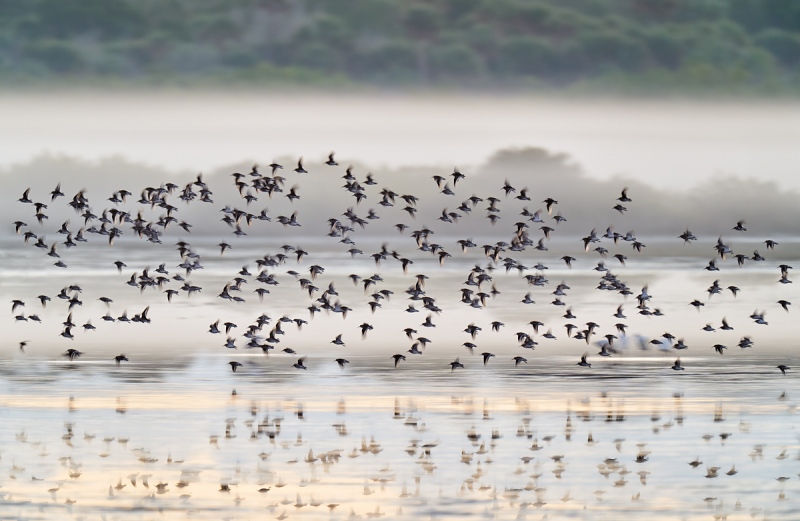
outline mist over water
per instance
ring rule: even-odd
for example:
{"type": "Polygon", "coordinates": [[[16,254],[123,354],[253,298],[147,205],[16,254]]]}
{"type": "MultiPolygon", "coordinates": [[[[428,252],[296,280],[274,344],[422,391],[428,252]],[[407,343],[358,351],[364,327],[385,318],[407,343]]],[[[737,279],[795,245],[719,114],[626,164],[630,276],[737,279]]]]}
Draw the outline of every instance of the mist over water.
{"type": "Polygon", "coordinates": [[[493,95],[448,94],[419,96],[395,94],[314,95],[178,92],[161,94],[111,93],[7,94],[0,99],[0,137],[4,144],[0,167],[24,163],[43,153],[62,154],[93,161],[114,156],[175,172],[208,172],[242,162],[266,164],[278,159],[305,156],[309,163],[323,160],[332,149],[338,152],[342,161],[359,162],[373,169],[424,166],[449,169],[456,165],[466,172],[482,164],[500,149],[535,147],[569,155],[592,180],[622,176],[661,189],[685,191],[716,175],[776,183],[780,189],[800,189],[795,166],[800,160],[795,141],[800,133],[800,106],[795,102],[744,101],[638,100],[563,98],[538,98],[505,93],[493,95]]]}
{"type": "Polygon", "coordinates": [[[800,134],[797,105],[470,98],[219,96],[206,94],[105,96],[71,94],[63,99],[18,95],[0,99],[4,204],[0,212],[7,225],[0,241],[0,291],[5,334],[0,357],[0,509],[12,519],[226,519],[386,517],[392,519],[796,519],[798,509],[797,354],[794,344],[797,291],[791,282],[800,252],[796,136],[800,134]],[[283,164],[284,189],[269,196],[254,190],[253,162],[265,178],[272,160],[283,164]],[[113,211],[150,223],[160,241],[149,241],[113,211]],[[342,185],[348,164],[367,197],[359,203],[342,185]],[[199,191],[198,171],[214,202],[178,199],[186,187],[199,191]],[[82,190],[95,217],[84,217],[66,204],[82,190]],[[40,225],[31,204],[17,201],[28,187],[31,200],[48,204],[40,225]],[[178,185],[163,201],[138,202],[169,182],[178,185]],[[263,314],[270,317],[248,348],[247,328],[263,314]],[[68,248],[63,226],[74,236],[82,227],[88,241],[68,248]],[[599,356],[606,335],[615,335],[613,357],[599,356]],[[615,278],[631,290],[629,295],[601,288],[615,278]],[[163,265],[164,279],[156,286],[141,283],[163,265]],[[419,196],[413,218],[399,195],[419,196]],[[442,175],[456,195],[444,195],[433,176],[442,175]],[[397,192],[393,205],[381,205],[383,188],[397,192]],[[89,229],[121,229],[114,241],[89,229]],[[189,232],[165,220],[169,215],[192,225],[189,232]],[[603,233],[630,233],[639,241],[608,238],[603,233]],[[632,201],[614,211],[625,186],[632,201]],[[424,228],[431,234],[419,243],[409,234],[424,228]],[[276,222],[295,213],[301,227],[276,222]],[[132,192],[124,201],[111,201],[121,188],[132,192]],[[691,242],[677,237],[689,228],[698,236],[691,242]],[[292,172],[302,155],[308,174],[292,172]],[[68,347],[83,353],[72,361],[63,355],[68,347]],[[574,337],[597,322],[587,341],[574,337]],[[323,164],[333,149],[339,166],[323,164]],[[66,196],[50,200],[57,182],[66,196]],[[236,225],[219,220],[237,210],[236,225]],[[454,185],[453,166],[467,176],[454,185]],[[582,243],[594,228],[599,243],[582,243]],[[689,347],[678,351],[667,332],[689,347]],[[413,299],[420,290],[436,305],[413,299]],[[650,298],[637,308],[637,296],[646,291],[650,298]],[[150,322],[119,320],[145,314],[150,322]],[[550,214],[542,200],[558,199],[550,214]],[[203,289],[190,296],[183,282],[203,289]],[[62,337],[68,319],[74,339],[62,337]],[[278,284],[257,281],[261,271],[278,284]],[[481,271],[491,279],[471,285],[481,271]],[[299,200],[285,197],[295,185],[299,200]],[[576,365],[584,354],[592,367],[576,365]],[[537,209],[544,223],[529,220],[537,209]],[[186,270],[187,258],[202,265],[186,270]],[[359,324],[374,326],[363,337],[359,324]],[[306,370],[292,367],[303,356],[306,370]],[[208,332],[217,320],[222,333],[208,332]]]}

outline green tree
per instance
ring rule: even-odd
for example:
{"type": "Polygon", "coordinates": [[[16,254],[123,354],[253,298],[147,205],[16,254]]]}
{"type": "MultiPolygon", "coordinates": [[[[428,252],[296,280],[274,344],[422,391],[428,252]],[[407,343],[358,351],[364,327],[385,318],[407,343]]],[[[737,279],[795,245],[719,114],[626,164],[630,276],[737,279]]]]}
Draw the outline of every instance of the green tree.
{"type": "Polygon", "coordinates": [[[431,5],[423,4],[414,4],[406,11],[404,21],[404,26],[408,35],[417,42],[417,68],[420,79],[426,82],[430,80],[431,74],[428,55],[429,53],[429,47],[443,23],[440,11],[431,5]]]}
{"type": "Polygon", "coordinates": [[[325,14],[316,18],[313,31],[316,38],[320,41],[342,50],[348,49],[352,46],[353,40],[353,33],[349,30],[344,22],[340,17],[330,14],[325,14]]]}
{"type": "Polygon", "coordinates": [[[685,50],[685,45],[683,40],[668,29],[659,27],[653,29],[644,31],[643,38],[650,54],[660,66],[670,69],[674,69],[680,66],[685,50]]]}
{"type": "Polygon", "coordinates": [[[612,68],[617,68],[627,71],[634,71],[641,70],[650,59],[647,47],[642,43],[631,37],[616,31],[604,30],[578,34],[577,40],[576,57],[585,69],[597,71],[612,68]]]}
{"type": "Polygon", "coordinates": [[[497,60],[497,69],[506,75],[547,75],[551,71],[557,60],[557,54],[552,44],[546,40],[532,36],[514,36],[504,40],[499,46],[497,60]]]}
{"type": "Polygon", "coordinates": [[[423,4],[414,4],[406,11],[404,23],[407,32],[410,36],[425,39],[432,39],[443,24],[442,15],[440,11],[431,5],[423,4]]]}
{"type": "Polygon", "coordinates": [[[55,40],[38,40],[31,43],[25,50],[25,55],[33,60],[42,64],[50,70],[57,73],[74,73],[80,71],[83,67],[85,63],[83,58],[78,50],[71,44],[63,41],[55,40]]]}
{"type": "Polygon", "coordinates": [[[378,47],[364,52],[361,57],[361,75],[385,81],[394,81],[398,80],[405,81],[417,76],[417,49],[413,43],[405,40],[394,40],[378,47]]]}
{"type": "Polygon", "coordinates": [[[193,18],[190,22],[191,30],[197,39],[209,41],[218,47],[222,47],[228,42],[234,40],[238,35],[240,31],[239,26],[228,14],[216,13],[214,14],[205,14],[193,18]]]}
{"type": "Polygon", "coordinates": [[[800,31],[800,2],[792,0],[728,0],[731,6],[729,11],[732,19],[744,27],[752,31],[757,31],[768,28],[782,29],[795,32],[800,31]]]}
{"type": "Polygon", "coordinates": [[[299,45],[294,51],[293,55],[296,64],[301,66],[328,72],[335,72],[341,70],[343,66],[343,58],[340,51],[332,47],[321,42],[311,41],[299,45]]]}
{"type": "Polygon", "coordinates": [[[37,0],[36,11],[39,22],[38,30],[40,35],[55,39],[59,39],[88,33],[97,35],[102,38],[111,39],[141,34],[145,27],[147,22],[133,3],[122,0],[84,0],[73,2],[58,0],[37,0]]]}
{"type": "Polygon", "coordinates": [[[434,75],[439,78],[474,79],[483,75],[483,64],[479,55],[473,49],[463,44],[453,43],[435,47],[431,49],[430,57],[434,75]]]}
{"type": "Polygon", "coordinates": [[[770,52],[779,62],[786,66],[797,66],[800,62],[800,36],[780,29],[767,29],[756,36],[754,43],[770,52]]]}

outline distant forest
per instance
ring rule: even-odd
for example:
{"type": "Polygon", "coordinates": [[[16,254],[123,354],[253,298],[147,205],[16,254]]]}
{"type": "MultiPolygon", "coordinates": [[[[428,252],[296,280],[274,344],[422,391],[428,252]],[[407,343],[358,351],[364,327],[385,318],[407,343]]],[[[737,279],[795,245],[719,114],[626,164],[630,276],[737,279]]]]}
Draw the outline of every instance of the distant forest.
{"type": "Polygon", "coordinates": [[[509,88],[537,91],[613,91],[771,94],[800,93],[800,1],[789,0],[367,0],[0,0],[0,85],[243,86],[371,86],[395,88],[509,88]]]}

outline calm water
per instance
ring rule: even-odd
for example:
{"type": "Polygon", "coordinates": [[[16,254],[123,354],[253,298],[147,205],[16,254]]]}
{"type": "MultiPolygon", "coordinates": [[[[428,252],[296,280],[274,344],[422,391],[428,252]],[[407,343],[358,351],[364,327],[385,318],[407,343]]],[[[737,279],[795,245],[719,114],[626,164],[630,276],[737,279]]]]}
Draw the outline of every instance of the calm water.
{"type": "MultiPolygon", "coordinates": [[[[364,254],[352,259],[338,238],[285,233],[277,222],[253,224],[276,230],[276,237],[197,236],[170,226],[158,246],[136,238],[130,230],[110,248],[104,238],[86,234],[90,242],[56,250],[68,268],[53,267],[54,258],[15,235],[3,238],[0,262],[0,293],[5,304],[0,378],[0,519],[234,519],[297,518],[520,519],[797,519],[798,513],[800,441],[797,430],[798,378],[794,306],[784,312],[777,300],[800,301],[792,284],[780,284],[780,265],[796,262],[800,249],[797,239],[781,238],[775,251],[764,249],[764,237],[737,236],[729,241],[735,252],[761,249],[767,260],[737,267],[735,259],[719,260],[720,272],[705,271],[717,237],[686,246],[677,238],[645,238],[647,251],[637,255],[625,242],[601,241],[610,252],[605,265],[632,290],[630,296],[595,289],[604,273],[593,269],[602,257],[580,247],[580,237],[553,238],[547,251],[504,252],[496,265],[477,246],[462,254],[456,240],[470,233],[466,223],[453,235],[432,224],[437,242],[453,255],[440,266],[436,256],[419,251],[409,232],[371,237],[350,234],[364,254]],[[257,260],[283,253],[282,244],[301,246],[309,253],[298,262],[290,249],[285,263],[265,268],[279,284],[259,284],[257,260]],[[247,345],[246,330],[262,313],[271,317],[255,341],[275,345],[268,355],[247,345]],[[189,274],[179,267],[178,240],[188,241],[204,267],[189,274]],[[125,284],[164,263],[165,285],[140,289],[125,284]],[[600,339],[625,322],[628,337],[615,340],[618,354],[598,357],[600,339]],[[328,301],[352,308],[347,314],[323,310],[312,317],[308,309],[334,283],[328,301]],[[423,290],[442,311],[432,313],[405,291],[427,274],[423,290]],[[391,254],[377,266],[370,257],[382,244],[413,262],[406,274],[391,254]],[[639,314],[635,298],[645,286],[661,316],[639,314]],[[488,292],[493,286],[499,292],[474,307],[462,301],[462,288],[488,292]],[[599,325],[589,342],[568,337],[565,324],[574,323],[578,332],[592,320],[599,325]],[[246,265],[240,292],[241,303],[218,297],[246,265]],[[60,289],[74,296],[72,339],[61,337],[69,311],[60,289]],[[685,341],[687,350],[649,343],[667,332],[685,341]],[[475,264],[492,276],[479,287],[465,283],[475,264]],[[148,307],[149,323],[122,323],[123,311],[131,319],[148,307]],[[189,296],[174,275],[179,274],[203,290],[189,296]],[[378,290],[390,291],[374,314],[368,304],[378,290]],[[533,350],[521,347],[517,332],[525,333],[538,343],[533,350]],[[561,306],[552,304],[557,284],[566,283],[561,306]],[[375,274],[383,278],[365,293],[362,280],[375,274]],[[544,286],[530,285],[525,275],[545,275],[544,286]],[[312,281],[308,269],[317,263],[326,270],[312,281]],[[505,270],[505,256],[528,266],[505,270]],[[73,361],[62,355],[69,347],[84,353],[73,361]],[[301,284],[303,278],[319,288],[311,297],[301,284]],[[707,290],[717,279],[723,291],[710,297],[707,290]],[[620,251],[630,257],[624,266],[611,256],[620,251]],[[757,324],[749,315],[762,311],[767,324],[757,324]],[[209,334],[209,325],[218,320],[223,333],[209,334]],[[481,328],[473,339],[465,330],[471,323],[481,328]],[[559,257],[577,257],[571,270],[559,257]],[[752,348],[737,345],[744,336],[753,340],[752,348]],[[685,371],[670,369],[679,355],[685,371]],[[715,343],[728,347],[722,357],[714,351],[715,343]],[[117,365],[112,358],[121,353],[130,360],[117,365]],[[362,339],[360,323],[374,326],[362,339]],[[306,371],[292,367],[304,355],[306,371]],[[262,302],[252,290],[269,289],[262,302]],[[689,304],[695,298],[704,303],[699,312],[689,304]],[[234,247],[220,255],[222,239],[234,247]],[[584,353],[592,367],[576,365],[584,353]],[[392,354],[407,356],[395,368],[392,354]],[[528,362],[515,366],[513,356],[524,356],[528,362]],[[170,304],[165,289],[178,290],[170,304]],[[280,317],[305,320],[301,327],[280,317]],[[612,316],[621,304],[625,319],[612,316]],[[527,292],[536,304],[521,304],[527,292]],[[450,370],[456,357],[465,367],[450,370]],[[52,298],[44,308],[38,294],[52,298]],[[483,364],[483,351],[496,355],[483,364]],[[537,334],[529,322],[543,322],[537,334]],[[407,352],[416,342],[422,354],[407,352]],[[792,367],[783,377],[777,365],[792,367]],[[226,335],[224,322],[237,324],[226,335]],[[344,346],[331,343],[340,333],[344,346]],[[720,330],[724,318],[733,330],[720,330]],[[243,364],[233,373],[228,362],[243,364]],[[724,288],[738,286],[738,297],[724,288]],[[333,359],[349,360],[342,369],[333,359]],[[83,331],[88,320],[97,330],[83,331]]],[[[13,202],[36,233],[61,242],[58,219],[39,227],[25,203],[13,202]]],[[[497,237],[474,237],[478,246],[509,238],[508,224],[497,237]]],[[[30,197],[48,198],[45,189],[34,187],[30,197]]]]}

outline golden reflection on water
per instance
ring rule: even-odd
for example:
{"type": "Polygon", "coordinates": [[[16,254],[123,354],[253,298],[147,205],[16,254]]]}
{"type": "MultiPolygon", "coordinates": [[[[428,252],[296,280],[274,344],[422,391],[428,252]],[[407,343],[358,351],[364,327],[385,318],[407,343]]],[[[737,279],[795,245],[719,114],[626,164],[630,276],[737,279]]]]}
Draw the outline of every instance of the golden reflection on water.
{"type": "MultiPolygon", "coordinates": [[[[465,396],[443,394],[428,396],[405,395],[377,398],[373,396],[354,395],[323,397],[304,397],[301,401],[290,399],[270,401],[275,408],[286,410],[298,408],[310,411],[327,413],[362,412],[378,415],[407,410],[430,413],[487,414],[530,414],[571,412],[581,414],[597,413],[615,407],[623,407],[627,414],[635,415],[650,414],[655,411],[671,411],[677,408],[688,414],[707,414],[712,403],[739,414],[748,410],[735,395],[714,398],[704,397],[690,398],[677,393],[669,400],[654,401],[651,396],[626,396],[618,399],[600,392],[594,399],[577,392],[554,395],[540,393],[534,398],[513,397],[488,399],[469,395],[465,396]]],[[[155,393],[125,393],[124,398],[109,396],[102,397],[92,396],[72,397],[58,400],[39,394],[0,394],[0,407],[8,409],[61,409],[65,407],[72,412],[80,410],[102,410],[115,409],[123,414],[129,410],[170,412],[179,411],[217,411],[240,403],[238,396],[220,396],[219,392],[162,395],[155,393]]],[[[778,401],[759,405],[758,412],[774,414],[786,409],[786,405],[778,401]]]]}
{"type": "Polygon", "coordinates": [[[92,397],[86,392],[66,398],[49,393],[5,393],[0,398],[4,421],[0,430],[0,499],[4,514],[21,519],[243,519],[322,518],[457,519],[476,517],[495,519],[714,519],[793,519],[796,511],[798,434],[789,419],[795,417],[794,382],[787,393],[762,397],[756,407],[742,406],[728,389],[718,397],[707,394],[692,396],[650,388],[597,392],[580,383],[561,391],[537,391],[514,396],[488,397],[446,389],[394,395],[370,386],[348,394],[322,395],[287,384],[266,391],[243,383],[238,393],[176,391],[163,384],[148,390],[92,397]],[[695,459],[704,461],[695,468],[687,464],[695,459]]]}

